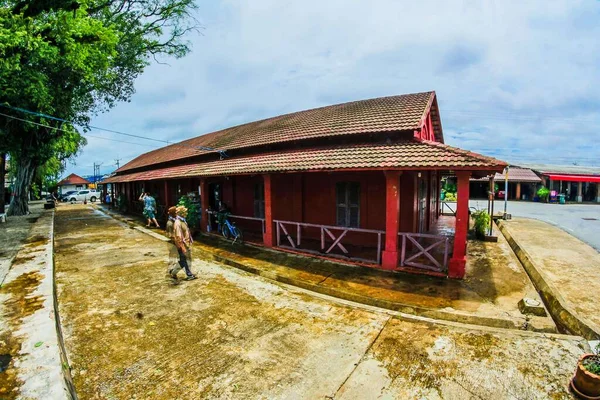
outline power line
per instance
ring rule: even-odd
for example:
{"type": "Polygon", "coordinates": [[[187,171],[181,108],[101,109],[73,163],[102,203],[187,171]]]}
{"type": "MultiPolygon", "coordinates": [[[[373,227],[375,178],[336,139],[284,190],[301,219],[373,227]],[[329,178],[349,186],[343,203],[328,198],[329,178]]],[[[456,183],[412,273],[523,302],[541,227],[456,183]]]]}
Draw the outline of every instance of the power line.
{"type": "Polygon", "coordinates": [[[444,114],[451,114],[468,117],[472,117],[474,116],[489,119],[500,119],[527,120],[531,121],[544,120],[559,120],[577,122],[597,122],[600,116],[590,118],[574,117],[551,115],[518,114],[516,112],[502,113],[491,113],[463,110],[444,110],[444,114]]]}
{"type": "MultiPolygon", "coordinates": [[[[203,146],[193,146],[180,143],[174,144],[167,140],[151,138],[144,136],[131,134],[114,130],[88,125],[87,127],[91,129],[109,132],[111,133],[123,135],[136,138],[164,143],[171,145],[175,145],[185,147],[192,148],[196,150],[212,151],[219,152],[221,159],[228,157],[224,150],[220,150],[215,148],[203,146]]],[[[25,113],[36,116],[55,120],[68,123],[74,126],[78,124],[68,120],[46,114],[28,110],[22,108],[10,106],[5,104],[0,104],[0,106],[6,108],[25,113]]],[[[23,120],[27,123],[31,121],[23,120]]]]}
{"type": "MultiPolygon", "coordinates": [[[[56,130],[63,132],[71,133],[71,131],[56,127],[53,127],[49,125],[39,123],[16,117],[2,113],[0,115],[9,118],[13,119],[32,124],[38,126],[56,130]]],[[[121,143],[132,144],[141,146],[157,148],[157,146],[120,140],[102,137],[100,136],[91,135],[87,133],[82,134],[88,137],[100,139],[117,142],[121,143]]]]}

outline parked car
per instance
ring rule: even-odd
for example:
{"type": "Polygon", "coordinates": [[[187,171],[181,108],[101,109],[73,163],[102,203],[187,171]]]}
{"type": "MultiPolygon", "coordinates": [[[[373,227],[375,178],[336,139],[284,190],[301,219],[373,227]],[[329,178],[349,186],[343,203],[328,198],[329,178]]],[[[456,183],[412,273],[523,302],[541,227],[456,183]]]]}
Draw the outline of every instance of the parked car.
{"type": "Polygon", "coordinates": [[[71,195],[75,194],[79,191],[75,190],[70,190],[72,191],[68,191],[62,194],[61,193],[60,200],[64,202],[65,202],[69,200],[71,195]]]}
{"type": "Polygon", "coordinates": [[[92,189],[83,189],[85,190],[81,190],[76,193],[69,195],[68,200],[69,201],[73,202],[74,201],[82,201],[87,200],[91,202],[95,202],[96,200],[100,198],[100,192],[96,190],[92,189]]]}
{"type": "Polygon", "coordinates": [[[500,199],[504,199],[505,195],[505,191],[503,190],[499,190],[497,193],[497,198],[500,199]]]}

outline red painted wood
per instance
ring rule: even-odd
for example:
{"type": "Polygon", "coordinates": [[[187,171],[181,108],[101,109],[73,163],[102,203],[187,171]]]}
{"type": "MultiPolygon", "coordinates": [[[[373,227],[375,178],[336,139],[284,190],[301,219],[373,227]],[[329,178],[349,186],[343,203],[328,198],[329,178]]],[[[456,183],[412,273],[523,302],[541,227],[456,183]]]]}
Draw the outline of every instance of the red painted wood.
{"type": "Polygon", "coordinates": [[[268,174],[263,175],[264,189],[265,213],[265,231],[263,234],[263,242],[266,247],[273,247],[275,242],[273,224],[273,201],[272,180],[272,176],[268,174]]]}
{"type": "Polygon", "coordinates": [[[206,232],[208,224],[208,215],[206,211],[209,207],[209,203],[208,184],[205,178],[200,180],[201,204],[202,211],[201,216],[201,230],[206,232]]]}
{"type": "Polygon", "coordinates": [[[386,212],[385,241],[385,249],[382,254],[382,267],[385,269],[397,269],[399,257],[398,248],[398,236],[400,217],[400,176],[401,172],[397,171],[385,171],[386,187],[386,203],[385,208],[386,212]]]}
{"type": "Polygon", "coordinates": [[[400,231],[405,232],[417,232],[418,212],[418,196],[417,173],[412,171],[403,173],[400,178],[400,183],[401,187],[400,192],[400,208],[401,212],[400,221],[400,231]]]}
{"type": "Polygon", "coordinates": [[[167,208],[171,205],[169,204],[168,185],[166,179],[163,183],[163,188],[164,192],[163,196],[165,207],[167,208]]]}
{"type": "Polygon", "coordinates": [[[469,184],[470,172],[456,172],[457,180],[457,202],[456,219],[454,245],[453,255],[449,263],[448,277],[453,278],[462,279],[465,274],[467,236],[469,221],[468,209],[469,191],[469,184]]]}

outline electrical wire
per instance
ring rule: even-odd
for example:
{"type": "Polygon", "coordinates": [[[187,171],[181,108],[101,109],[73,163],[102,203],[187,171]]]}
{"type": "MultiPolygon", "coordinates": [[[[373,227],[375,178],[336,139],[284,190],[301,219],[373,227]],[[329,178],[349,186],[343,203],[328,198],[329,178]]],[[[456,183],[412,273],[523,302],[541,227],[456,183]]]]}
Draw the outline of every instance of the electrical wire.
{"type": "MultiPolygon", "coordinates": [[[[16,117],[2,113],[0,115],[9,118],[32,124],[38,126],[56,130],[64,132],[70,133],[72,132],[61,128],[49,126],[49,125],[39,123],[16,117]]],[[[120,140],[91,135],[86,133],[83,133],[84,136],[100,139],[129,144],[137,145],[141,146],[157,148],[156,146],[149,145],[145,144],[126,141],[122,141],[120,140]]]]}
{"type": "MultiPolygon", "coordinates": [[[[221,159],[228,157],[224,150],[203,146],[193,146],[180,143],[175,144],[167,140],[151,138],[144,136],[131,134],[114,130],[99,127],[91,125],[86,126],[94,130],[104,131],[106,132],[123,135],[131,137],[173,145],[191,148],[197,150],[201,150],[213,152],[219,152],[221,159]]],[[[74,126],[80,126],[80,125],[68,120],[46,114],[4,104],[0,104],[0,107],[6,108],[32,115],[62,122],[68,123],[74,126]]],[[[21,121],[32,122],[30,121],[21,119],[21,121]]]]}

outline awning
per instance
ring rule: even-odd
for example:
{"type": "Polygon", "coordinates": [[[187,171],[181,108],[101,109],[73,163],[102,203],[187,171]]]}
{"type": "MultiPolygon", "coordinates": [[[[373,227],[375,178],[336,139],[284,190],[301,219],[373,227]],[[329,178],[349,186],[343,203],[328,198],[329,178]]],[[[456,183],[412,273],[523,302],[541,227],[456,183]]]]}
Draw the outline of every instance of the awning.
{"type": "Polygon", "coordinates": [[[581,175],[561,174],[546,174],[552,180],[562,181],[583,182],[589,182],[600,183],[600,176],[587,176],[581,175]]]}

